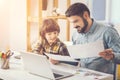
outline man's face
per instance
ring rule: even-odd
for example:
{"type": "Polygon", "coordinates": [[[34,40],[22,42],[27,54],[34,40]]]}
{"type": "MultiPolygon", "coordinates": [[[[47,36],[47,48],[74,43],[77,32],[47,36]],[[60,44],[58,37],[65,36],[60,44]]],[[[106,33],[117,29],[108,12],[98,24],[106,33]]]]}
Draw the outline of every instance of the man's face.
{"type": "Polygon", "coordinates": [[[71,23],[73,24],[74,28],[76,28],[79,34],[80,33],[85,33],[86,28],[87,30],[88,23],[86,19],[82,17],[78,16],[72,16],[68,18],[71,23]]]}

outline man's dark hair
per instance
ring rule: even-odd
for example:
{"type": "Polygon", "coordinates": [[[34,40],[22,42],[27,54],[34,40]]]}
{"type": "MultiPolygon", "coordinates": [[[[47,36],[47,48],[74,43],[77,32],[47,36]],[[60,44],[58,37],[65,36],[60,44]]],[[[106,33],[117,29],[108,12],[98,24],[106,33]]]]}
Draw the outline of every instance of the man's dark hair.
{"type": "Polygon", "coordinates": [[[81,3],[75,3],[73,4],[69,7],[65,13],[66,17],[75,16],[75,15],[79,16],[83,16],[84,12],[87,11],[89,16],[90,16],[90,12],[88,8],[85,4],[81,3]]]}

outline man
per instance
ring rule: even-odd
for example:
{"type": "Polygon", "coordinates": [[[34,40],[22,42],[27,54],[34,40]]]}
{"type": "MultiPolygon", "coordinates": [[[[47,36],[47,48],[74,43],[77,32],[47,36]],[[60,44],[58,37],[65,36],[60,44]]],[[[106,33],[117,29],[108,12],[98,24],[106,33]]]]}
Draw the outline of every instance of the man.
{"type": "MultiPolygon", "coordinates": [[[[90,16],[90,12],[87,6],[82,3],[75,3],[73,4],[68,8],[66,12],[65,11],[66,16],[71,23],[73,23],[74,29],[75,27],[77,31],[73,34],[72,38],[73,44],[83,44],[96,41],[99,40],[103,40],[103,42],[105,50],[100,52],[100,54],[99,52],[100,57],[96,57],[88,58],[81,59],[81,67],[83,67],[107,73],[113,74],[114,68],[114,63],[120,63],[120,37],[116,30],[111,26],[105,25],[98,23],[91,18],[90,16]]],[[[82,55],[82,52],[81,53],[82,55]]]]}

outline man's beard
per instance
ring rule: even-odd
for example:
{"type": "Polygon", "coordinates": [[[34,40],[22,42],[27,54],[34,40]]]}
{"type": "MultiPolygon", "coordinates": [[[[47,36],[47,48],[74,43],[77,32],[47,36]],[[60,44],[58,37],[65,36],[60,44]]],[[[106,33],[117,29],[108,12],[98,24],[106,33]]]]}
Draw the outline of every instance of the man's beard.
{"type": "MultiPolygon", "coordinates": [[[[87,30],[88,23],[86,19],[82,17],[82,18],[84,25],[84,26],[81,30],[77,30],[79,34],[80,33],[85,33],[86,28],[87,30]]],[[[81,26],[76,26],[79,27],[81,26]]]]}

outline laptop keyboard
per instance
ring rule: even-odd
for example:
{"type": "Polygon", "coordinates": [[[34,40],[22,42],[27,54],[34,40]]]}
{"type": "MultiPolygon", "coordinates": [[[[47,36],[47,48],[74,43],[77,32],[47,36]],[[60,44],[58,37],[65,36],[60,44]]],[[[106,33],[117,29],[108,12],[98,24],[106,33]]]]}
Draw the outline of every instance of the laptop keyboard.
{"type": "Polygon", "coordinates": [[[56,74],[58,73],[53,73],[53,74],[55,78],[63,76],[64,75],[56,74]]]}
{"type": "Polygon", "coordinates": [[[2,79],[0,78],[0,80],[4,80],[2,79]]]}

